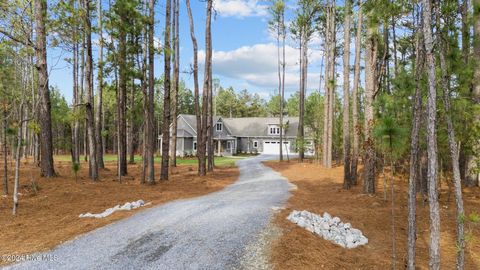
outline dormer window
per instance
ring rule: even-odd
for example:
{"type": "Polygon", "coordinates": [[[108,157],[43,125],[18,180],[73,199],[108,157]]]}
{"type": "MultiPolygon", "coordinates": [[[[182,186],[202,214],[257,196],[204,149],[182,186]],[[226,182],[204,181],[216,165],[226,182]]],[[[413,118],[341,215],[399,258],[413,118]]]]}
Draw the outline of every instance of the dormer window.
{"type": "Polygon", "coordinates": [[[280,128],[278,126],[274,125],[270,125],[269,128],[269,135],[280,135],[280,128]]]}
{"type": "Polygon", "coordinates": [[[223,124],[221,123],[216,123],[216,131],[222,131],[223,129],[223,124]]]}

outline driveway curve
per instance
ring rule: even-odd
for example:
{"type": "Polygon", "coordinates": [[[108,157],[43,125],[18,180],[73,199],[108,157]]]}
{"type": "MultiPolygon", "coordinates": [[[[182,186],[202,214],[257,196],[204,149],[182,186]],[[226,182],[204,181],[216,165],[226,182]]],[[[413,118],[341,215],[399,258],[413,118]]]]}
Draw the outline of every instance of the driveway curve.
{"type": "Polygon", "coordinates": [[[234,269],[243,268],[242,260],[246,255],[247,247],[256,241],[258,237],[268,225],[273,212],[272,208],[281,206],[289,196],[290,184],[278,173],[264,166],[261,162],[275,157],[270,156],[258,156],[237,161],[240,172],[239,179],[233,184],[218,192],[195,198],[175,201],[142,211],[130,217],[98,229],[65,243],[46,253],[36,254],[36,259],[8,266],[5,269],[180,269],[234,269]]]}

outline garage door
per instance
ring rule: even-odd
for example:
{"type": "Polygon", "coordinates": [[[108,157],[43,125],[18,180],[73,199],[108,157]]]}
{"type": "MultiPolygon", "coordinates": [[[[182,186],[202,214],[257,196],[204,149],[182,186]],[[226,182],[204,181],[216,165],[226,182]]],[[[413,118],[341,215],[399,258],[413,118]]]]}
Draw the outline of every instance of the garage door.
{"type": "MultiPolygon", "coordinates": [[[[278,141],[264,141],[263,144],[263,154],[267,154],[278,155],[279,153],[279,146],[280,142],[278,141]]],[[[284,145],[283,149],[283,153],[290,152],[290,142],[288,141],[284,141],[283,143],[284,145]]]]}

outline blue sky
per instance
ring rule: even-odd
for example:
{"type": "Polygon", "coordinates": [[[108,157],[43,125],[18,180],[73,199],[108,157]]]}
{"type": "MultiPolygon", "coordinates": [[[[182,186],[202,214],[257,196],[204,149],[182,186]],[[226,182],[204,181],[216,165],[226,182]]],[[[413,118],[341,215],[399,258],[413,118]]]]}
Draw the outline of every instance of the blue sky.
{"type": "MultiPolygon", "coordinates": [[[[220,79],[220,84],[224,87],[232,86],[236,91],[247,89],[251,92],[258,93],[265,99],[276,93],[278,86],[276,48],[276,41],[268,30],[269,15],[267,9],[268,2],[252,0],[215,0],[216,15],[212,23],[213,52],[213,67],[214,77],[220,79]]],[[[72,99],[72,68],[62,59],[70,57],[71,53],[57,49],[49,49],[48,53],[50,73],[50,85],[58,87],[69,103],[72,99]]],[[[186,10],[185,1],[180,1],[180,71],[188,71],[193,58],[188,19],[186,10]]],[[[320,66],[322,62],[322,54],[320,50],[321,38],[313,37],[310,47],[307,94],[319,88],[320,66]]],[[[287,70],[286,79],[286,95],[289,95],[298,89],[298,51],[295,43],[290,38],[287,42],[286,59],[287,70]]],[[[194,0],[191,1],[199,50],[200,71],[203,70],[204,51],[205,9],[206,2],[194,0]]],[[[162,36],[165,23],[165,1],[158,1],[156,5],[156,19],[155,32],[157,39],[163,40],[162,36]]],[[[163,56],[159,55],[155,60],[155,76],[159,77],[163,72],[163,56]]],[[[187,74],[181,74],[188,88],[193,88],[193,78],[187,74]]],[[[287,23],[294,16],[291,4],[286,16],[287,23]]],[[[94,60],[95,62],[98,48],[94,47],[94,60]]],[[[203,77],[202,71],[199,77],[203,77]]]]}

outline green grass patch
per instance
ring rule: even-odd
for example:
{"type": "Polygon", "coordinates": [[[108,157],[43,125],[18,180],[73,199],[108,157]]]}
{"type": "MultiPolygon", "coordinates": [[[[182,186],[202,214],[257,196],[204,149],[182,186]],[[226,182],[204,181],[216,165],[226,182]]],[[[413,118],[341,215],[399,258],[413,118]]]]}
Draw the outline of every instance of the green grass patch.
{"type": "MultiPolygon", "coordinates": [[[[234,166],[236,161],[246,157],[215,157],[215,165],[223,167],[234,166]]],[[[177,164],[182,165],[194,165],[198,164],[198,159],[195,157],[186,157],[182,158],[178,157],[177,160],[177,164]]],[[[53,157],[55,161],[71,161],[71,155],[57,155],[53,157]]],[[[117,162],[117,155],[108,154],[104,156],[104,162],[117,162]]],[[[141,162],[143,158],[139,155],[135,155],[135,162],[141,162]]],[[[160,163],[162,158],[158,156],[155,159],[155,163],[160,163]]],[[[84,156],[81,156],[80,159],[82,161],[84,160],[84,156]]],[[[129,160],[127,157],[127,161],[129,160]]]]}

